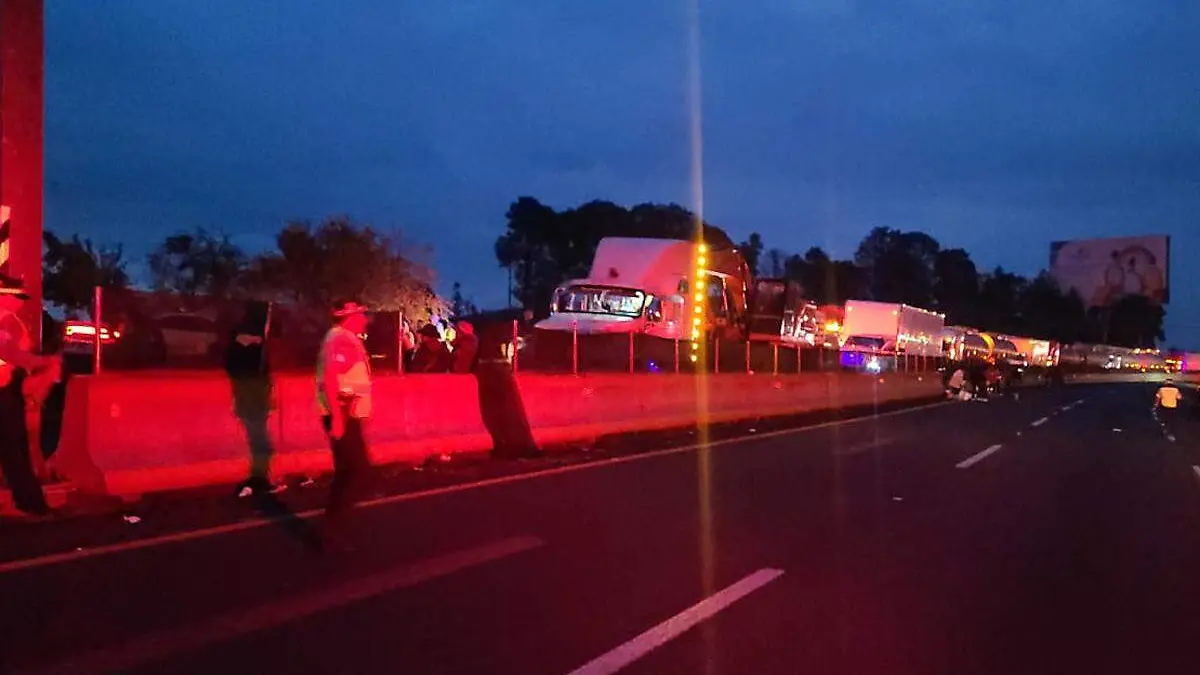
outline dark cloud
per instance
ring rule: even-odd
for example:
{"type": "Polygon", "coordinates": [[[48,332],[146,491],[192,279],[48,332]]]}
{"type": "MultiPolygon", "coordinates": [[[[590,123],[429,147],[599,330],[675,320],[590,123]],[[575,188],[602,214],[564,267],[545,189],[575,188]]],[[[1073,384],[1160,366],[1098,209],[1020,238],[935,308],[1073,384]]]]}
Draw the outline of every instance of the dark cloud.
{"type": "MultiPolygon", "coordinates": [[[[442,278],[462,280],[485,304],[503,301],[503,280],[490,251],[508,201],[530,193],[560,207],[595,198],[689,202],[690,184],[688,16],[685,3],[610,2],[506,3],[472,0],[438,3],[354,2],[161,3],[150,0],[47,3],[47,154],[49,227],[148,245],[173,229],[202,225],[234,231],[248,245],[268,245],[270,233],[287,219],[345,212],[433,245],[442,278]]],[[[1200,283],[1200,273],[1186,266],[1200,239],[1193,217],[1200,207],[1200,106],[1192,36],[1200,22],[1200,4],[1161,0],[1135,4],[1098,0],[945,3],[929,0],[703,0],[701,8],[705,214],[740,236],[759,230],[771,245],[801,250],[816,242],[846,256],[869,227],[880,224],[927,230],[949,245],[966,246],[983,263],[1037,272],[1053,239],[1159,232],[1173,234],[1176,289],[1200,283]]],[[[1169,338],[1200,346],[1200,302],[1177,290],[1168,322],[1169,338]]]]}

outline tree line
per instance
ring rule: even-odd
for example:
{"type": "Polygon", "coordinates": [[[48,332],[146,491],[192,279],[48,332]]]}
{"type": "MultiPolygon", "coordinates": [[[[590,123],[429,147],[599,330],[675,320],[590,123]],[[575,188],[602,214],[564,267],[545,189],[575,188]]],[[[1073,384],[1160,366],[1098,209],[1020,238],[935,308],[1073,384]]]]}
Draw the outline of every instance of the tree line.
{"type": "MultiPolygon", "coordinates": [[[[1077,292],[1064,292],[1046,270],[1031,278],[998,267],[981,271],[965,249],[944,247],[928,233],[876,226],[861,240],[852,259],[837,259],[815,246],[800,254],[766,247],[760,234],[754,233],[738,244],[721,228],[706,222],[702,226],[706,243],[715,247],[738,247],[756,275],[794,280],[802,286],[805,296],[818,304],[844,304],[848,298],[903,303],[946,313],[948,324],[1069,343],[1100,343],[1132,347],[1151,347],[1164,338],[1164,308],[1140,296],[1127,296],[1109,308],[1088,308],[1077,292]]],[[[494,243],[497,261],[510,272],[512,300],[525,307],[544,314],[555,287],[567,279],[586,276],[600,239],[615,236],[691,239],[696,231],[697,216],[679,205],[641,204],[628,208],[605,201],[592,201],[560,212],[528,196],[514,201],[506,213],[506,230],[494,243]]]]}
{"type": "MultiPolygon", "coordinates": [[[[398,238],[338,215],[316,223],[301,221],[288,223],[275,235],[275,248],[252,255],[234,244],[228,235],[198,229],[169,235],[147,255],[148,290],[203,300],[255,300],[281,302],[305,311],[324,312],[339,298],[356,298],[381,311],[405,311],[408,316],[422,318],[445,309],[433,288],[434,276],[426,249],[408,246],[398,238]]],[[[64,239],[49,231],[44,234],[43,276],[44,299],[70,313],[88,313],[96,286],[111,291],[121,291],[134,286],[123,245],[98,245],[77,235],[64,239]]]]}

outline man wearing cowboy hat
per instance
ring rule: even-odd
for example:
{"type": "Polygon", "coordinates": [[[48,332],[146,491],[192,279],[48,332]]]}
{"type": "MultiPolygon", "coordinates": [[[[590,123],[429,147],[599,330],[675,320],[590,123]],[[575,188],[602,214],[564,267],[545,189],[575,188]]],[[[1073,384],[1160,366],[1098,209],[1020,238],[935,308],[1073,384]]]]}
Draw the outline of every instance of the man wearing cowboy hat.
{"type": "Polygon", "coordinates": [[[26,409],[25,390],[28,385],[57,378],[60,369],[57,357],[42,357],[31,352],[32,344],[27,330],[18,318],[17,313],[29,298],[22,281],[0,275],[0,466],[18,509],[33,517],[45,517],[51,513],[31,463],[28,430],[26,424],[26,409]]]}
{"type": "Polygon", "coordinates": [[[333,313],[335,324],[325,336],[318,358],[317,369],[317,398],[324,426],[330,440],[334,466],[334,472],[326,514],[326,545],[336,548],[348,548],[345,537],[347,515],[357,502],[362,484],[370,470],[370,462],[363,427],[371,412],[371,386],[369,356],[360,336],[367,327],[367,308],[355,302],[347,301],[336,304],[333,313]]]}

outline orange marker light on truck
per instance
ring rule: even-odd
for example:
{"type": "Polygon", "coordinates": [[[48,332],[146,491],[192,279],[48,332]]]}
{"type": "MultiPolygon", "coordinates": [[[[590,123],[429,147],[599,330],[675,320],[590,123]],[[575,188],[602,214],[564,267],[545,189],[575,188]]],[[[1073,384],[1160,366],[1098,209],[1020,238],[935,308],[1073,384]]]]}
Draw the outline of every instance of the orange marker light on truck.
{"type": "Polygon", "coordinates": [[[707,246],[702,242],[698,242],[694,271],[695,279],[694,308],[693,327],[691,332],[692,352],[690,356],[693,362],[697,361],[698,357],[696,352],[699,350],[700,330],[702,323],[702,317],[705,312],[704,308],[707,270],[706,271],[707,257],[707,246]]]}

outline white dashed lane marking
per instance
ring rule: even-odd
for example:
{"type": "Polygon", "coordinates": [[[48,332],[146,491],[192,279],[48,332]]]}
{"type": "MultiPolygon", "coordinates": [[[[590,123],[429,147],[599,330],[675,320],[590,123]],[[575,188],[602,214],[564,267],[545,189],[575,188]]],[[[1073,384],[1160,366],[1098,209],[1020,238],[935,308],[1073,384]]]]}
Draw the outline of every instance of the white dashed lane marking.
{"type": "Polygon", "coordinates": [[[958,463],[955,468],[963,469],[967,469],[999,451],[1003,445],[996,444],[958,463]]]}

